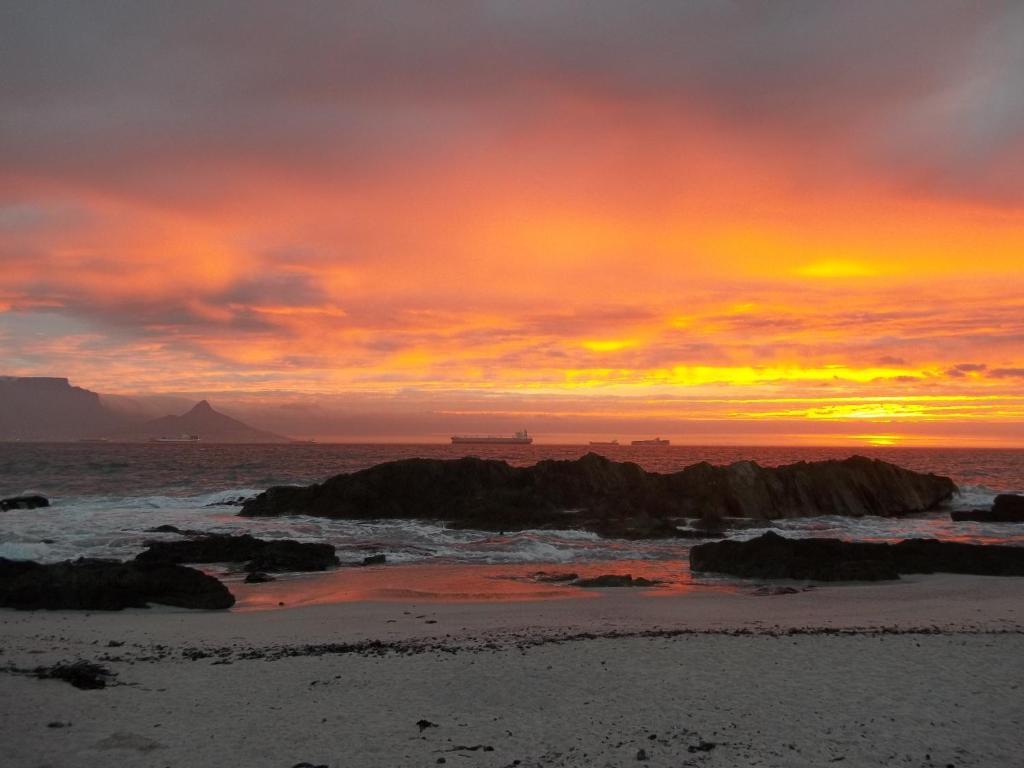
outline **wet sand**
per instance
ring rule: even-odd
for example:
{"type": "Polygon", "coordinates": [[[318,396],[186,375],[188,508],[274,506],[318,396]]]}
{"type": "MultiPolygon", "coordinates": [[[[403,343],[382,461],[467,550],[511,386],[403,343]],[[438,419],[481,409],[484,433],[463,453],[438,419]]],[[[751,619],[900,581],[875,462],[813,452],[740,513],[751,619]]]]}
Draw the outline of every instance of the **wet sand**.
{"type": "MultiPolygon", "coordinates": [[[[1024,580],[943,575],[910,577],[891,584],[827,586],[787,595],[754,596],[750,589],[610,590],[546,599],[382,600],[317,603],[345,573],[240,587],[240,607],[230,612],[194,612],[161,608],[105,614],[0,611],[4,667],[22,669],[77,659],[99,662],[117,674],[103,690],[78,690],[65,683],[7,671],[0,720],[6,766],[294,766],[300,763],[334,766],[619,766],[1011,765],[1020,758],[1024,691],[1024,580]],[[298,606],[266,611],[259,590],[268,587],[298,606]]],[[[453,575],[427,570],[419,579],[429,594],[453,575]]]]}

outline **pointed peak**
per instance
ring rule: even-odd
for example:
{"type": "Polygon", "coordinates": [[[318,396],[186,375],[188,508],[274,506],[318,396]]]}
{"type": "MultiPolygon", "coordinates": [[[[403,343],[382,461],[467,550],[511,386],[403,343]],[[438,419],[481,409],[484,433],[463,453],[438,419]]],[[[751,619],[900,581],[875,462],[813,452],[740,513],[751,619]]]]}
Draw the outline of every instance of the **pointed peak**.
{"type": "Polygon", "coordinates": [[[204,399],[199,402],[191,409],[190,413],[198,413],[211,412],[214,410],[208,401],[204,399]]]}

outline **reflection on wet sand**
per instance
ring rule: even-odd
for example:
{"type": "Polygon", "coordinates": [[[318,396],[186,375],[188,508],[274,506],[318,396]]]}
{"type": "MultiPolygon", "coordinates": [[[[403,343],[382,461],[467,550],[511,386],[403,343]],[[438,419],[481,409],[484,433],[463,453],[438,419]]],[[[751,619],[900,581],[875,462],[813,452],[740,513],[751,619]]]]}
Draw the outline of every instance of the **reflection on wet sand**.
{"type": "Polygon", "coordinates": [[[700,590],[736,591],[736,587],[711,579],[693,579],[685,560],[626,560],[596,563],[487,565],[441,564],[391,565],[345,568],[325,573],[282,575],[275,582],[252,584],[226,579],[237,600],[235,611],[248,611],[356,601],[414,601],[459,602],[532,601],[600,597],[602,590],[573,586],[569,577],[590,578],[608,574],[629,575],[658,583],[654,586],[621,587],[641,596],[679,595],[700,590]]]}

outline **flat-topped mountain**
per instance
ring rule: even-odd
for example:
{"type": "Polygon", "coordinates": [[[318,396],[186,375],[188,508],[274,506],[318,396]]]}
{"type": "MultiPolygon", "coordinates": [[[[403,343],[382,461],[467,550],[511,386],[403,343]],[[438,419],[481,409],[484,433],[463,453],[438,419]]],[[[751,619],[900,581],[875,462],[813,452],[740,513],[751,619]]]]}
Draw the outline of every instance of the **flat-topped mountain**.
{"type": "Polygon", "coordinates": [[[146,420],[138,414],[108,407],[98,393],[79,387],[71,386],[67,377],[22,377],[0,376],[0,441],[70,441],[88,439],[107,439],[115,441],[144,441],[163,438],[180,438],[184,435],[197,435],[202,442],[243,443],[269,443],[290,442],[289,438],[258,429],[217,411],[204,399],[185,413],[146,420]]]}
{"type": "Polygon", "coordinates": [[[78,387],[71,386],[67,378],[51,377],[5,377],[0,377],[0,440],[59,441],[98,437],[123,428],[132,422],[129,417],[104,407],[97,393],[78,387]]]}
{"type": "Polygon", "coordinates": [[[202,400],[185,414],[160,417],[146,422],[113,436],[114,439],[127,440],[158,440],[162,438],[177,439],[187,436],[197,436],[201,442],[228,443],[277,443],[290,442],[289,438],[255,428],[215,410],[206,400],[202,400]]]}
{"type": "Polygon", "coordinates": [[[413,518],[443,520],[454,526],[490,530],[511,530],[531,528],[580,528],[614,536],[655,537],[678,535],[677,524],[683,519],[701,518],[706,523],[726,517],[765,519],[817,515],[893,516],[924,512],[951,498],[957,487],[948,477],[917,473],[883,461],[857,456],[841,461],[803,462],[771,469],[752,462],[739,462],[721,468],[703,462],[670,474],[649,473],[633,462],[616,462],[592,453],[574,461],[547,460],[530,467],[514,467],[503,461],[464,457],[456,460],[410,459],[384,463],[356,473],[338,475],[321,484],[305,487],[283,486],[271,488],[245,503],[241,515],[254,516],[300,514],[354,519],[413,518]]]}

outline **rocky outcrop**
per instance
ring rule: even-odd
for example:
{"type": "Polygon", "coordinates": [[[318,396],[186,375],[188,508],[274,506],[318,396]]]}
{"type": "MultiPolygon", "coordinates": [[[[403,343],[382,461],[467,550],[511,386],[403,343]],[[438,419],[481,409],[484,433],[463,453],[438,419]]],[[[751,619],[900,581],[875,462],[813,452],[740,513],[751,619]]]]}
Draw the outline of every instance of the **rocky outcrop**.
{"type": "Polygon", "coordinates": [[[700,518],[705,522],[727,517],[767,519],[811,515],[900,515],[925,511],[950,498],[957,488],[949,478],[917,473],[881,461],[855,456],[843,461],[805,462],[777,468],[764,468],[752,462],[740,462],[723,468],[701,463],[672,474],[649,473],[633,462],[616,462],[591,453],[575,461],[547,460],[530,467],[513,467],[502,461],[467,457],[455,460],[409,459],[381,464],[355,473],[338,475],[323,483],[306,487],[276,486],[245,502],[240,515],[257,516],[300,514],[353,519],[409,518],[440,519],[456,527],[501,530],[533,528],[584,528],[610,537],[661,538],[681,535],[677,524],[687,518],[700,518]]]}
{"type": "Polygon", "coordinates": [[[14,561],[0,558],[0,606],[26,610],[49,609],[116,610],[132,607],[145,607],[150,603],[201,609],[222,609],[231,607],[236,600],[220,581],[191,568],[167,563],[123,562],[107,560],[85,559],[45,565],[29,561],[14,561]]]}
{"type": "Polygon", "coordinates": [[[994,500],[993,507],[993,511],[1000,514],[1011,515],[1019,515],[1024,516],[1024,495],[1014,494],[999,494],[994,500]]]}
{"type": "Polygon", "coordinates": [[[217,534],[208,534],[185,540],[175,541],[149,542],[148,548],[136,557],[138,562],[159,563],[200,563],[245,562],[245,570],[252,572],[278,572],[321,571],[339,564],[334,547],[328,544],[304,543],[292,540],[261,540],[246,534],[236,536],[217,534]]]}
{"type": "Polygon", "coordinates": [[[1019,523],[1024,522],[1024,496],[1013,494],[1002,494],[995,497],[992,509],[988,510],[980,510],[958,511],[951,512],[951,520],[956,521],[1003,522],[1019,523]]]}
{"type": "Polygon", "coordinates": [[[746,578],[768,579],[779,578],[828,581],[873,580],[897,579],[902,574],[945,572],[949,573],[1014,576],[1024,575],[1024,547],[971,544],[924,539],[905,540],[895,544],[868,542],[847,542],[836,539],[791,539],[769,531],[758,538],[743,542],[728,540],[697,545],[689,551],[692,571],[725,573],[746,578]]]}
{"type": "Polygon", "coordinates": [[[48,499],[40,495],[26,495],[28,496],[11,497],[0,500],[0,510],[4,511],[18,509],[29,510],[44,507],[48,507],[50,504],[48,499]]]}

